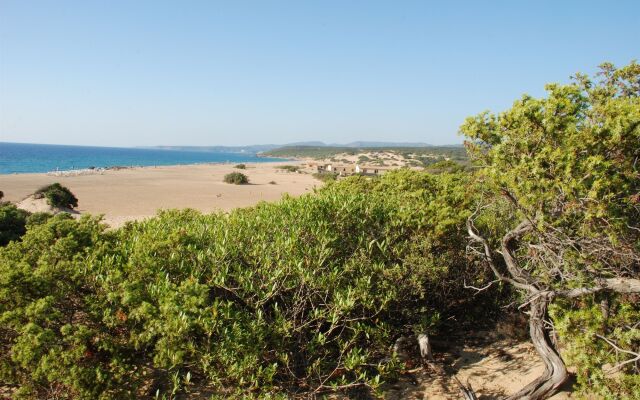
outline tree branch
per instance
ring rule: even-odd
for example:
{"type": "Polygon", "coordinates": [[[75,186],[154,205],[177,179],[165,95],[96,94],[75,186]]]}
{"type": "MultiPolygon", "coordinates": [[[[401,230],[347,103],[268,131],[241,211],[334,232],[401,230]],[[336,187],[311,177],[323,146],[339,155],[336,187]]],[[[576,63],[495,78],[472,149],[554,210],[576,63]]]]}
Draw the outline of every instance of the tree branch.
{"type": "Polygon", "coordinates": [[[614,342],[610,340],[605,337],[595,333],[595,336],[603,340],[611,346],[617,351],[615,352],[622,352],[636,357],[623,362],[619,363],[611,368],[607,373],[613,373],[621,369],[625,365],[633,362],[640,361],[640,353],[627,350],[621,348],[614,342]]]}
{"type": "Polygon", "coordinates": [[[535,286],[532,282],[533,280],[527,271],[519,267],[511,251],[511,249],[513,242],[518,240],[526,233],[533,229],[533,224],[528,220],[523,220],[517,227],[505,234],[501,242],[502,254],[504,260],[507,266],[507,268],[513,279],[523,284],[526,284],[531,286],[535,286]]]}
{"type": "Polygon", "coordinates": [[[610,278],[606,279],[600,279],[596,281],[596,285],[592,287],[584,287],[555,292],[560,297],[573,298],[606,290],[610,290],[619,293],[640,293],[640,279],[628,278],[610,278]]]}
{"type": "Polygon", "coordinates": [[[484,251],[484,257],[494,274],[498,279],[509,283],[519,289],[534,292],[534,293],[538,291],[534,286],[528,284],[524,284],[518,281],[504,275],[498,270],[493,258],[491,249],[486,239],[482,237],[476,232],[471,219],[467,219],[467,227],[468,233],[471,239],[483,245],[484,251]]]}
{"type": "Polygon", "coordinates": [[[480,288],[476,287],[472,285],[468,285],[466,284],[466,280],[463,280],[463,287],[466,289],[472,289],[476,291],[475,295],[474,296],[483,291],[488,289],[495,283],[499,282],[500,280],[501,279],[497,279],[495,280],[490,282],[486,285],[480,288]]]}

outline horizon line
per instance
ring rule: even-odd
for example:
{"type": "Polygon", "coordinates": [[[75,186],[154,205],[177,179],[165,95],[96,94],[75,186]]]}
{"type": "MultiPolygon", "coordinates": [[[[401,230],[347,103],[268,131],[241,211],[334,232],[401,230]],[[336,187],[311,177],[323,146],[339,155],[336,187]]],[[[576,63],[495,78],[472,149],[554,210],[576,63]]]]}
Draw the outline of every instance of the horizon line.
{"type": "MultiPolygon", "coordinates": [[[[334,143],[329,144],[322,142],[322,145],[304,144],[299,144],[296,142],[280,144],[274,143],[268,143],[241,145],[169,145],[165,144],[125,146],[117,145],[99,145],[77,144],[53,143],[20,142],[6,141],[0,141],[0,144],[36,145],[55,146],[84,147],[115,148],[147,148],[178,147],[202,148],[215,147],[224,147],[228,148],[237,147],[275,146],[284,147],[348,147],[349,143],[340,144],[334,143]]],[[[435,144],[422,143],[422,146],[412,146],[411,144],[421,143],[419,142],[398,142],[370,141],[376,143],[387,144],[391,147],[404,147],[403,144],[408,145],[405,147],[442,147],[463,146],[465,142],[434,145],[435,144]]],[[[367,142],[362,140],[355,141],[356,142],[367,142]]],[[[367,148],[372,146],[363,146],[361,148],[367,148]]],[[[383,146],[373,146],[374,147],[385,147],[383,146]]]]}

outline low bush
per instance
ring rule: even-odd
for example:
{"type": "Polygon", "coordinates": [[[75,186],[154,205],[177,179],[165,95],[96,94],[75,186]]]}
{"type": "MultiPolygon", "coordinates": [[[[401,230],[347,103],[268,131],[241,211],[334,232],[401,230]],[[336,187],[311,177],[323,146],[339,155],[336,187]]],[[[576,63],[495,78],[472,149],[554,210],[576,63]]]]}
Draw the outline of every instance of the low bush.
{"type": "Polygon", "coordinates": [[[312,176],[317,179],[323,182],[328,182],[335,181],[337,180],[338,174],[331,172],[321,172],[317,173],[314,173],[312,176]]]}
{"type": "Polygon", "coordinates": [[[299,166],[291,165],[284,165],[282,166],[278,166],[277,168],[290,172],[296,172],[300,171],[301,168],[299,166]]]}
{"type": "Polygon", "coordinates": [[[226,174],[224,177],[224,181],[225,183],[234,184],[247,184],[249,181],[248,177],[244,174],[238,172],[234,172],[232,173],[226,174]]]}
{"type": "Polygon", "coordinates": [[[73,209],[78,206],[78,200],[69,189],[57,183],[52,184],[38,189],[34,194],[35,198],[47,198],[47,203],[53,207],[73,209]]]}
{"type": "Polygon", "coordinates": [[[233,167],[236,169],[246,169],[246,165],[244,164],[238,164],[233,167]]]}

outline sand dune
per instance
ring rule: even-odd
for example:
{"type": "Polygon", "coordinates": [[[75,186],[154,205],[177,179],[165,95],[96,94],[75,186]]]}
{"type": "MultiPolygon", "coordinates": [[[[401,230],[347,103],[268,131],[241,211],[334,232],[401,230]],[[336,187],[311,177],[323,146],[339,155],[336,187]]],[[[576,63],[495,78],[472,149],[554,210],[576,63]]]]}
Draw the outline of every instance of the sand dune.
{"type": "Polygon", "coordinates": [[[233,165],[221,164],[151,167],[146,167],[118,170],[109,170],[93,175],[67,176],[50,176],[46,174],[30,174],[0,175],[0,188],[5,194],[4,200],[18,202],[24,199],[42,186],[56,182],[68,187],[80,201],[77,210],[81,213],[104,214],[106,222],[112,226],[121,226],[125,221],[146,218],[154,215],[159,209],[184,208],[192,208],[205,212],[250,206],[262,201],[277,201],[286,193],[296,196],[309,192],[320,183],[309,174],[285,172],[276,167],[294,162],[287,163],[263,163],[247,164],[247,170],[234,170],[233,165]],[[231,185],[223,182],[224,175],[234,171],[244,172],[249,178],[250,185],[231,185]]]}

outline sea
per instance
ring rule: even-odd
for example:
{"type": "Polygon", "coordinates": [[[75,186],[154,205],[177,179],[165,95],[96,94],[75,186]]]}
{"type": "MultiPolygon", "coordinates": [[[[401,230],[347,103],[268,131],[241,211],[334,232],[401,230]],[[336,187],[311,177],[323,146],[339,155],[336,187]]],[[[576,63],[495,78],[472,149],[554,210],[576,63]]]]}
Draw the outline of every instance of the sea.
{"type": "Polygon", "coordinates": [[[260,157],[254,153],[238,153],[172,150],[140,148],[97,147],[41,144],[32,144],[0,142],[0,174],[33,173],[43,173],[55,171],[68,171],[94,168],[175,165],[213,163],[255,163],[260,162],[283,161],[283,159],[276,158],[260,157]]]}

